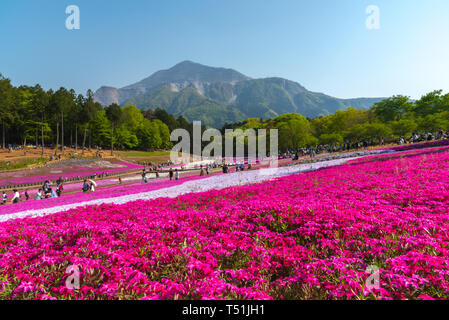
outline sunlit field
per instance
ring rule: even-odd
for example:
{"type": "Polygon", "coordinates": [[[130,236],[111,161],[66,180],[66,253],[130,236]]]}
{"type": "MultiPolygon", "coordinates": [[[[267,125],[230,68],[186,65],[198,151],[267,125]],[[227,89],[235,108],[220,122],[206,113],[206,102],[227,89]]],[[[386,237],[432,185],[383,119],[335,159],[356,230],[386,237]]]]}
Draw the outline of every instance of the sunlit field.
{"type": "Polygon", "coordinates": [[[109,204],[90,206],[52,214],[45,217],[9,220],[0,224],[0,260],[1,278],[0,297],[7,299],[296,299],[444,299],[449,297],[447,235],[449,224],[449,150],[445,148],[426,148],[417,153],[412,151],[356,159],[341,165],[310,172],[290,175],[259,183],[147,201],[133,201],[121,205],[109,204]],[[69,290],[65,284],[67,266],[76,265],[80,268],[81,285],[79,290],[69,290]],[[365,287],[369,268],[378,268],[380,281],[377,287],[365,287]]]}

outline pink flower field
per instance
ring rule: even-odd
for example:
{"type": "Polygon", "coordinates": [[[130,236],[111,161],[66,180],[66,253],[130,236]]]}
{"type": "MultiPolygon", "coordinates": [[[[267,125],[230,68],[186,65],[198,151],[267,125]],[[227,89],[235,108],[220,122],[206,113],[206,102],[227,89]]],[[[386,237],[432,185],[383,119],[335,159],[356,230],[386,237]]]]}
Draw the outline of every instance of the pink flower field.
{"type": "Polygon", "coordinates": [[[445,299],[449,297],[449,154],[445,151],[377,161],[372,159],[307,173],[288,176],[258,184],[184,195],[177,198],[132,202],[122,205],[106,205],[86,207],[39,218],[16,220],[0,223],[0,299],[445,299]],[[76,264],[80,270],[80,290],[68,289],[65,284],[68,275],[65,269],[76,264]],[[379,268],[379,287],[365,287],[369,266],[379,268]]]}
{"type": "MultiPolygon", "coordinates": [[[[65,188],[65,192],[69,191],[79,191],[76,193],[63,193],[62,197],[45,199],[36,201],[35,200],[23,201],[16,204],[12,204],[0,206],[0,216],[2,215],[31,210],[50,208],[65,205],[90,201],[100,199],[105,199],[139,193],[152,191],[179,185],[188,181],[201,179],[202,177],[195,175],[188,174],[176,181],[175,180],[171,181],[167,178],[163,178],[151,180],[146,184],[142,184],[140,177],[134,182],[120,185],[117,178],[113,179],[103,180],[98,181],[97,184],[101,187],[104,183],[105,185],[104,189],[99,189],[95,192],[84,193],[80,191],[82,188],[82,183],[72,184],[65,188]],[[111,184],[115,181],[115,185],[111,184]]],[[[29,191],[31,198],[34,198],[36,191],[29,191]]],[[[211,173],[210,176],[216,175],[218,173],[211,173]]],[[[23,190],[21,193],[23,198],[23,190]]]]}
{"type": "Polygon", "coordinates": [[[102,168],[84,167],[64,168],[59,170],[55,169],[54,171],[59,171],[59,173],[50,173],[53,171],[48,168],[40,168],[28,171],[12,172],[6,172],[0,173],[0,187],[6,187],[11,185],[33,183],[43,183],[47,180],[51,181],[55,181],[60,177],[68,178],[87,177],[97,174],[98,175],[102,173],[109,174],[121,172],[140,170],[144,166],[132,163],[120,161],[119,163],[115,164],[115,168],[102,168]]]}

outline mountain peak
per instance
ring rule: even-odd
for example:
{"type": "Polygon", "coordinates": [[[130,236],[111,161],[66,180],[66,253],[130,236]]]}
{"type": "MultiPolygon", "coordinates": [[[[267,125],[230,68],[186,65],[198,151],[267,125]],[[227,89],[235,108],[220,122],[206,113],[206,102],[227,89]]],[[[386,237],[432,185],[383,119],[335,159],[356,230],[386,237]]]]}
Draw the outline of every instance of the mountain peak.
{"type": "Polygon", "coordinates": [[[170,82],[187,81],[192,81],[212,83],[220,82],[231,83],[252,79],[244,75],[233,69],[228,68],[214,67],[208,66],[188,60],[186,60],[179,63],[167,70],[159,71],[143,81],[144,81],[155,76],[162,75],[172,78],[170,82]]]}
{"type": "Polygon", "coordinates": [[[186,61],[183,61],[177,64],[173,67],[172,66],[172,70],[174,68],[186,66],[203,66],[205,65],[188,60],[184,60],[186,61]]]}
{"type": "Polygon", "coordinates": [[[121,105],[128,104],[133,104],[142,109],[154,108],[161,108],[177,117],[181,115],[190,121],[197,120],[202,120],[204,124],[214,127],[220,127],[226,122],[237,122],[248,118],[259,117],[265,119],[288,113],[298,113],[311,118],[332,113],[336,111],[351,106],[358,108],[369,107],[376,102],[383,99],[340,99],[323,94],[309,91],[298,83],[282,78],[276,77],[261,79],[252,79],[232,69],[211,67],[188,60],[184,60],[169,69],[159,71],[136,83],[120,89],[105,87],[100,88],[95,94],[95,99],[104,105],[108,105],[115,102],[121,105]]]}
{"type": "Polygon", "coordinates": [[[226,83],[235,83],[240,81],[249,80],[250,78],[232,69],[218,68],[207,66],[201,64],[186,60],[169,69],[159,71],[141,81],[121,89],[136,91],[143,93],[159,86],[172,83],[187,86],[192,84],[205,83],[215,83],[219,82],[226,83]]]}
{"type": "Polygon", "coordinates": [[[156,88],[169,84],[181,89],[191,86],[202,89],[205,85],[216,83],[233,84],[252,79],[232,69],[210,67],[189,60],[185,60],[166,70],[158,71],[146,78],[138,82],[120,89],[103,87],[98,90],[95,95],[95,100],[106,106],[112,102],[121,104],[130,98],[146,93],[156,88]]]}

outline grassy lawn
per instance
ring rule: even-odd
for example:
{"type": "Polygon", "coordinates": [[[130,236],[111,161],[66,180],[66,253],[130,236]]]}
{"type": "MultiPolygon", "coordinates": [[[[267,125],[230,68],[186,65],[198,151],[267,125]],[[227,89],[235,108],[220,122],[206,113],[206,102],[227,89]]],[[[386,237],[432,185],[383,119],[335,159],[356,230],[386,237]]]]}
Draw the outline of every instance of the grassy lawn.
{"type": "Polygon", "coordinates": [[[159,157],[170,156],[170,151],[161,151],[151,152],[133,151],[127,151],[123,152],[119,152],[121,157],[126,158],[132,158],[151,157],[159,157]]]}
{"type": "Polygon", "coordinates": [[[41,164],[45,163],[45,159],[35,158],[25,158],[25,159],[13,161],[0,161],[0,171],[23,169],[31,165],[37,164],[41,164]]]}
{"type": "Polygon", "coordinates": [[[120,158],[124,160],[131,161],[147,161],[151,162],[158,163],[164,162],[170,159],[170,156],[171,152],[169,151],[156,151],[152,152],[134,151],[120,151],[122,152],[118,152],[115,154],[120,154],[120,158]]]}

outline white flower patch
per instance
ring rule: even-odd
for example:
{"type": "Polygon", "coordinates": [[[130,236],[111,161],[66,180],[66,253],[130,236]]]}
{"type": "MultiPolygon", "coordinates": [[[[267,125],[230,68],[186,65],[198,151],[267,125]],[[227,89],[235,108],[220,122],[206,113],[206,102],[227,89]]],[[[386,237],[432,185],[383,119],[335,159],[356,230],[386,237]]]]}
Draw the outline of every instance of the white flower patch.
{"type": "Polygon", "coordinates": [[[0,216],[0,222],[27,217],[35,217],[44,216],[76,208],[93,205],[108,204],[122,204],[139,200],[149,200],[163,197],[170,198],[174,198],[180,195],[191,193],[202,192],[214,189],[217,190],[233,186],[244,185],[258,183],[280,177],[304,172],[317,170],[325,167],[340,165],[348,161],[357,158],[345,158],[313,163],[302,164],[288,167],[263,169],[259,170],[239,172],[214,176],[197,180],[188,181],[180,185],[147,192],[105,199],[98,199],[90,201],[77,203],[42,209],[19,212],[0,216]]]}

